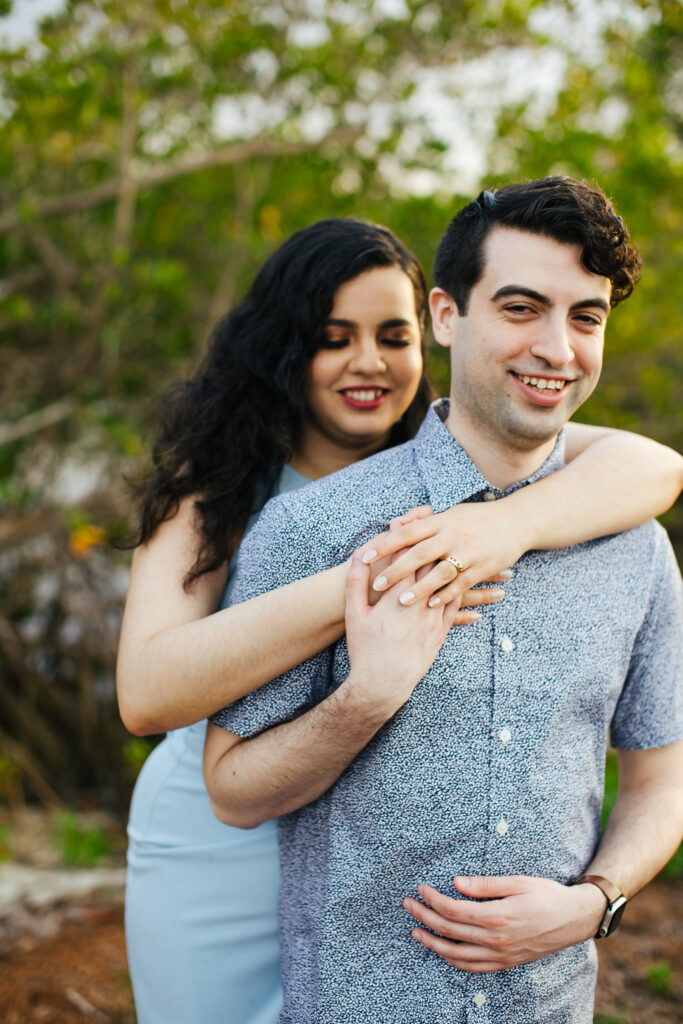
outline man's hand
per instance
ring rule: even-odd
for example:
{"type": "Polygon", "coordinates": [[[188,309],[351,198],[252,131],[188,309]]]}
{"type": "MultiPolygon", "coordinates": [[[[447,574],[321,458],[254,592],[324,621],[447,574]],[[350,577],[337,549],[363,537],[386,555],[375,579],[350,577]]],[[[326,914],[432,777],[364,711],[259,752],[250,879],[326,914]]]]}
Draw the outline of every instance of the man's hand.
{"type": "Polygon", "coordinates": [[[417,887],[424,903],[408,898],[403,901],[404,908],[431,931],[415,928],[411,935],[455,967],[473,973],[496,971],[533,961],[594,936],[605,911],[605,898],[598,888],[588,883],[569,887],[548,879],[522,876],[454,878],[454,887],[470,899],[460,900],[453,899],[426,885],[417,887]]]}

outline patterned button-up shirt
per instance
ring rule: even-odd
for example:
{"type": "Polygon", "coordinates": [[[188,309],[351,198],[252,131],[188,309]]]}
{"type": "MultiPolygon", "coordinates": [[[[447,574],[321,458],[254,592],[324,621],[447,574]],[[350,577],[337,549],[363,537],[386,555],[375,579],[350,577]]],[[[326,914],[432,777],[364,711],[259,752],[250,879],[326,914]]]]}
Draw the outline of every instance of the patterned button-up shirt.
{"type": "MultiPolygon", "coordinates": [[[[458,971],[410,937],[412,921],[400,904],[422,882],[454,896],[453,875],[530,875],[566,881],[579,875],[590,861],[599,839],[606,741],[630,750],[663,746],[681,738],[680,661],[681,593],[677,568],[664,531],[653,521],[635,530],[558,551],[529,551],[518,563],[503,602],[484,608],[480,623],[451,629],[432,667],[408,701],[361,752],[332,788],[316,802],[281,819],[281,930],[285,1000],[280,1022],[291,1024],[590,1024],[596,963],[592,940],[532,963],[485,975],[458,971]]],[[[274,499],[242,544],[233,599],[234,603],[338,563],[407,508],[429,502],[437,513],[457,503],[498,497],[432,409],[414,441],[377,455],[295,493],[274,499]]],[[[344,640],[215,715],[216,723],[246,737],[304,712],[345,680],[350,666],[344,640]]],[[[562,439],[543,466],[524,485],[562,466],[562,439]]]]}

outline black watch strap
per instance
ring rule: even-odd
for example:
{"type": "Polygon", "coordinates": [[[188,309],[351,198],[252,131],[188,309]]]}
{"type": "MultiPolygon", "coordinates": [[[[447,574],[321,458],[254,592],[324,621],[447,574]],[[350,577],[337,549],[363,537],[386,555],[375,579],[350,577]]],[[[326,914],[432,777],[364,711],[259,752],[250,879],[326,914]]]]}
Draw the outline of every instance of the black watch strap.
{"type": "Polygon", "coordinates": [[[595,885],[603,894],[607,901],[607,906],[597,932],[595,938],[604,938],[613,932],[621,921],[627,900],[620,888],[610,880],[602,876],[590,874],[580,876],[568,884],[574,885],[588,883],[595,885]]]}

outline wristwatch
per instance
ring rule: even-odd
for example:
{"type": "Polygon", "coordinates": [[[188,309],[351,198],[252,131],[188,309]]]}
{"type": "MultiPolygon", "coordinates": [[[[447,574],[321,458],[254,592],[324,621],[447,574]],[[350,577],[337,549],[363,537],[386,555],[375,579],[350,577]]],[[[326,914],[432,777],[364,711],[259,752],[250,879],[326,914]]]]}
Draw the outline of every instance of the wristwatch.
{"type": "Polygon", "coordinates": [[[607,907],[594,938],[599,939],[608,936],[616,929],[620,922],[627,903],[627,899],[616,884],[600,875],[585,874],[567,884],[573,885],[588,883],[592,884],[599,888],[607,900],[607,907]]]}

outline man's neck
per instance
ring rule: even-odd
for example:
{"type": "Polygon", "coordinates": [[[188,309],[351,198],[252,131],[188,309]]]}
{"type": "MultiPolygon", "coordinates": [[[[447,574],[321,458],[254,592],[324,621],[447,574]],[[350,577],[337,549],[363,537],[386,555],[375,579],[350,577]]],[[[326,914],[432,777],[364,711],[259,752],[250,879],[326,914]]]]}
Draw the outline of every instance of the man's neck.
{"type": "Polygon", "coordinates": [[[462,413],[456,402],[451,397],[449,413],[444,424],[488,482],[503,491],[518,482],[529,478],[542,466],[555,447],[557,436],[527,449],[520,448],[511,443],[503,443],[493,434],[482,430],[480,424],[476,428],[462,413]]]}

